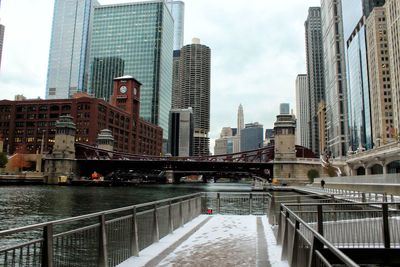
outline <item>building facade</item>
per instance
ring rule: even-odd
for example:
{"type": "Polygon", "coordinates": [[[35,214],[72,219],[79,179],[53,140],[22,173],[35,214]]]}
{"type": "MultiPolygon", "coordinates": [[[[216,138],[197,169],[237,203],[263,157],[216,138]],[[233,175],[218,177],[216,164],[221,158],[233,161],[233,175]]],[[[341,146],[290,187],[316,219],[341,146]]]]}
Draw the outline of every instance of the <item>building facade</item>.
{"type": "Polygon", "coordinates": [[[263,125],[256,122],[254,123],[250,123],[246,124],[244,129],[241,130],[240,140],[241,148],[241,152],[258,149],[263,147],[263,125]]]}
{"type": "Polygon", "coordinates": [[[372,136],[369,82],[367,58],[367,52],[365,18],[363,7],[363,1],[359,0],[342,0],[344,33],[345,46],[346,50],[347,89],[348,109],[349,145],[349,150],[353,151],[366,149],[367,150],[372,148],[372,136]]]}
{"type": "Polygon", "coordinates": [[[297,123],[296,138],[296,144],[309,148],[311,147],[310,120],[310,104],[309,92],[308,88],[309,84],[307,80],[307,74],[299,74],[296,79],[296,114],[297,118],[296,125],[297,123]]]}
{"type": "Polygon", "coordinates": [[[193,112],[191,108],[186,109],[172,109],[170,112],[169,150],[172,156],[188,157],[193,155],[193,141],[194,127],[193,112]]]}
{"type": "Polygon", "coordinates": [[[318,111],[318,115],[319,135],[319,145],[321,154],[326,152],[327,150],[327,137],[326,118],[326,108],[325,101],[321,101],[319,104],[318,111]]]}
{"type": "Polygon", "coordinates": [[[93,16],[93,9],[99,3],[95,0],[56,0],[54,6],[52,29],[49,56],[46,91],[46,99],[58,99],[69,98],[75,93],[81,91],[86,91],[86,86],[88,73],[91,31],[93,16]]]}
{"type": "Polygon", "coordinates": [[[183,47],[184,37],[184,23],[185,5],[183,1],[179,1],[167,0],[167,5],[172,15],[174,22],[174,41],[173,50],[179,50],[183,47]]]}
{"type": "Polygon", "coordinates": [[[309,144],[305,143],[301,145],[311,149],[317,155],[320,153],[319,142],[318,109],[319,102],[325,99],[324,71],[323,56],[322,30],[321,21],[321,11],[320,7],[310,7],[308,11],[308,16],[305,22],[305,38],[306,48],[307,70],[307,78],[309,95],[309,132],[309,144]]]}
{"type": "Polygon", "coordinates": [[[192,44],[184,46],[181,50],[179,67],[180,77],[180,85],[177,93],[181,103],[178,108],[185,109],[190,107],[193,109],[194,125],[194,132],[193,155],[198,156],[209,155],[209,139],[208,135],[210,128],[210,83],[211,61],[211,51],[209,47],[201,44],[199,39],[194,38],[192,44]]]}
{"type": "Polygon", "coordinates": [[[386,0],[385,6],[386,12],[387,29],[388,37],[389,59],[390,70],[391,74],[390,77],[392,92],[393,116],[393,121],[394,129],[392,134],[397,140],[399,135],[400,123],[400,58],[400,49],[399,45],[400,39],[400,3],[395,0],[386,0]]]}
{"type": "Polygon", "coordinates": [[[71,115],[76,126],[76,142],[92,145],[96,145],[96,140],[100,131],[104,129],[111,130],[114,140],[114,151],[160,156],[162,144],[162,129],[141,119],[139,115],[140,83],[131,77],[124,77],[114,82],[114,90],[115,98],[112,104],[83,93],[75,94],[73,98],[68,99],[28,100],[13,101],[5,100],[0,101],[0,132],[4,141],[4,146],[8,154],[12,154],[17,148],[24,147],[28,153],[34,153],[40,150],[43,139],[44,151],[51,151],[55,140],[55,126],[60,116],[71,115]]]}
{"type": "Polygon", "coordinates": [[[322,36],[324,55],[324,75],[325,91],[326,111],[327,149],[333,157],[345,157],[347,153],[348,136],[347,115],[347,91],[346,74],[345,55],[343,31],[342,12],[341,0],[321,0],[321,10],[322,36]]]}
{"type": "Polygon", "coordinates": [[[382,7],[375,7],[366,20],[368,65],[370,88],[371,112],[372,134],[374,147],[378,147],[394,140],[393,110],[392,97],[392,91],[390,79],[389,49],[388,46],[388,36],[386,18],[386,10],[382,7]]]}
{"type": "Polygon", "coordinates": [[[169,112],[171,108],[173,34],[173,18],[163,0],[99,6],[95,8],[94,13],[90,61],[89,91],[97,97],[107,99],[107,95],[112,91],[110,84],[117,74],[132,75],[142,83],[141,106],[141,116],[147,121],[158,125],[163,129],[164,139],[167,140],[168,134],[169,112]],[[105,75],[99,81],[97,73],[105,75]],[[118,74],[116,70],[110,71],[114,66],[118,66],[118,74]],[[106,65],[103,59],[112,58],[106,65]],[[102,60],[103,64],[96,64],[102,60]]]}

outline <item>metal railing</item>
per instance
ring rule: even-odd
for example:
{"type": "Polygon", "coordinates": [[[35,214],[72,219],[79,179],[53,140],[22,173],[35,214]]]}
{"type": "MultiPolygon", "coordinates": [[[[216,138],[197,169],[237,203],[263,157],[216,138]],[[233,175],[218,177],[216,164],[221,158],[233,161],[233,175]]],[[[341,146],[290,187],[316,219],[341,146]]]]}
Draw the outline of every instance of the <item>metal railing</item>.
{"type": "Polygon", "coordinates": [[[400,210],[389,209],[389,203],[374,202],[372,203],[319,203],[297,204],[283,204],[280,208],[279,224],[277,242],[282,245],[282,258],[287,260],[291,266],[332,266],[336,264],[348,266],[358,266],[358,264],[385,264],[385,266],[394,266],[393,262],[398,262],[399,257],[394,257],[391,262],[383,256],[389,253],[397,253],[400,246],[400,210]],[[363,255],[362,259],[358,255],[363,255]]]}
{"type": "Polygon", "coordinates": [[[141,204],[54,221],[8,230],[0,231],[0,237],[4,243],[0,248],[0,266],[102,266],[114,266],[118,264],[132,256],[138,256],[139,251],[147,247],[173,231],[187,222],[200,215],[202,210],[201,204],[202,193],[190,195],[141,204]]]}
{"type": "Polygon", "coordinates": [[[228,215],[226,214],[241,215],[262,215],[267,214],[268,205],[271,194],[267,193],[252,193],[214,192],[208,192],[204,193],[203,204],[203,213],[211,212],[217,214],[221,214],[228,215]]]}

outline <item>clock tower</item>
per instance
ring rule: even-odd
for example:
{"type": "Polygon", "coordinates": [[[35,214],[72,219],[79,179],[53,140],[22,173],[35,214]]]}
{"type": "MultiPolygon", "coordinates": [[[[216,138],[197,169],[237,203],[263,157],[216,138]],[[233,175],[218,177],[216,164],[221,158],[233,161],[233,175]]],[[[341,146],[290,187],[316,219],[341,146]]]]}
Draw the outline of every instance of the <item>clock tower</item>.
{"type": "Polygon", "coordinates": [[[131,76],[123,76],[114,79],[113,94],[111,98],[111,104],[123,110],[132,115],[135,124],[137,125],[139,119],[140,105],[140,89],[141,83],[131,76]]]}

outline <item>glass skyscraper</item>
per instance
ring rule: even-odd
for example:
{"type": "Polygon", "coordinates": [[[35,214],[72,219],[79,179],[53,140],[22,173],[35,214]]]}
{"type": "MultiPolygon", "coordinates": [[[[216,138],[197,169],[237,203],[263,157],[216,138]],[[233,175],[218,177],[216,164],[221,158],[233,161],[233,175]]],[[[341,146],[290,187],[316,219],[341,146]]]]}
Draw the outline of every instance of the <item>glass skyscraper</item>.
{"type": "Polygon", "coordinates": [[[108,5],[96,7],[94,13],[90,59],[90,73],[88,90],[98,97],[107,99],[112,91],[112,81],[116,76],[125,75],[130,75],[142,83],[141,92],[141,105],[140,114],[145,120],[158,125],[163,128],[164,139],[168,139],[168,121],[171,104],[173,44],[173,18],[163,0],[140,2],[122,4],[108,5]],[[114,67],[118,65],[118,71],[114,67]]]}
{"type": "Polygon", "coordinates": [[[50,99],[63,98],[68,98],[78,91],[85,91],[88,72],[88,58],[90,47],[90,39],[92,16],[94,6],[99,4],[96,0],[55,0],[54,9],[52,31],[49,56],[46,92],[46,98],[50,99]]]}
{"type": "Polygon", "coordinates": [[[168,0],[167,5],[172,15],[174,22],[174,41],[173,50],[179,50],[182,48],[184,40],[184,10],[185,6],[183,1],[178,1],[168,0]]]}
{"type": "Polygon", "coordinates": [[[344,38],[346,50],[347,85],[348,89],[349,147],[354,151],[358,149],[371,149],[373,146],[372,127],[371,123],[369,79],[368,74],[367,48],[365,18],[369,14],[371,9],[375,6],[382,5],[382,1],[360,0],[342,0],[343,4],[343,16],[344,38]]]}

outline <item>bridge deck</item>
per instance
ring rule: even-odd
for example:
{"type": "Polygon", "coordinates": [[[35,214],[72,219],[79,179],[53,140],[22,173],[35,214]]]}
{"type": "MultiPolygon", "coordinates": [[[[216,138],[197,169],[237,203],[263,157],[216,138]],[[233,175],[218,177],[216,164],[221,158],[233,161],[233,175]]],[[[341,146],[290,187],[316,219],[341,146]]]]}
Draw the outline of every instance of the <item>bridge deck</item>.
{"type": "Polygon", "coordinates": [[[278,247],[270,225],[267,223],[266,216],[252,216],[218,215],[212,216],[202,215],[197,218],[163,239],[159,242],[141,251],[139,257],[133,257],[119,265],[120,267],[141,266],[202,266],[209,267],[216,266],[220,267],[225,266],[280,266],[284,267],[288,266],[287,262],[280,261],[281,256],[280,247],[278,247]]]}

